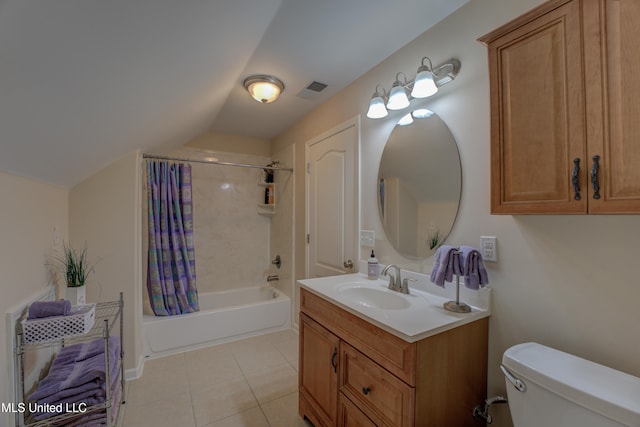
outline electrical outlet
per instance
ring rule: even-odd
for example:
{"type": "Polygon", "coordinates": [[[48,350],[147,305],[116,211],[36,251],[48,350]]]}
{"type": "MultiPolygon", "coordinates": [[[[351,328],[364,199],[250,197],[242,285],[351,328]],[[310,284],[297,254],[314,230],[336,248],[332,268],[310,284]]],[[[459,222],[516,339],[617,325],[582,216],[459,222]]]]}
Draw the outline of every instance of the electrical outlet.
{"type": "Polygon", "coordinates": [[[364,246],[373,247],[375,246],[375,231],[371,230],[361,230],[360,233],[360,245],[364,246]]]}
{"type": "Polygon", "coordinates": [[[488,261],[497,262],[497,240],[495,236],[481,236],[480,241],[480,250],[482,257],[484,261],[488,261]]]}

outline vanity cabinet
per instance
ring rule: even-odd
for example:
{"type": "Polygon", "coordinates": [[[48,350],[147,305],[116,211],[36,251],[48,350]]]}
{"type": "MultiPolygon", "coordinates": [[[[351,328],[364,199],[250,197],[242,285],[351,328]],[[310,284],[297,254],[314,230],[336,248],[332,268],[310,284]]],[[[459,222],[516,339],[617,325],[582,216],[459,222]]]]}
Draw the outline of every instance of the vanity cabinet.
{"type": "Polygon", "coordinates": [[[635,46],[640,37],[640,6],[636,0],[551,0],[479,39],[488,46],[491,102],[491,211],[495,214],[541,214],[640,213],[640,123],[637,119],[640,113],[640,56],[635,46]]]}
{"type": "Polygon", "coordinates": [[[414,342],[408,342],[305,289],[301,289],[299,393],[299,413],[310,420],[316,427],[325,426],[392,426],[455,427],[484,426],[483,421],[472,417],[473,408],[484,401],[486,393],[488,320],[483,318],[414,342]]]}

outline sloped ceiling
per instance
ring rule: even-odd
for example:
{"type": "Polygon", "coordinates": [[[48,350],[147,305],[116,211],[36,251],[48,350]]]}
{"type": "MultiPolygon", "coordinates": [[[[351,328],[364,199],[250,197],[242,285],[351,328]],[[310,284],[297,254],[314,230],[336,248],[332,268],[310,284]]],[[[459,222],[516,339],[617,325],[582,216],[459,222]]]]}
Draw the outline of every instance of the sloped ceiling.
{"type": "Polygon", "coordinates": [[[134,149],[146,150],[179,146],[209,130],[270,140],[328,98],[469,0],[57,0],[0,0],[0,170],[70,187],[134,149]],[[285,90],[279,101],[265,106],[251,100],[241,85],[245,77],[252,74],[273,74],[285,81],[285,90]],[[311,100],[295,96],[314,79],[329,85],[327,89],[311,100]]]}

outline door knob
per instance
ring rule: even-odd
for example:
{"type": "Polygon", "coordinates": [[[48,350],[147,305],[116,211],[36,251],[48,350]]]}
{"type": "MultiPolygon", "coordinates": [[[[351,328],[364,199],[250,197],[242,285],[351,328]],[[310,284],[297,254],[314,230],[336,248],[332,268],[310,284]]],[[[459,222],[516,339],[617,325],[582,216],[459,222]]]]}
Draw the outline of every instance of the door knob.
{"type": "Polygon", "coordinates": [[[352,261],[352,260],[348,259],[350,260],[348,260],[344,262],[343,263],[344,268],[351,269],[352,269],[354,265],[352,261]]]}

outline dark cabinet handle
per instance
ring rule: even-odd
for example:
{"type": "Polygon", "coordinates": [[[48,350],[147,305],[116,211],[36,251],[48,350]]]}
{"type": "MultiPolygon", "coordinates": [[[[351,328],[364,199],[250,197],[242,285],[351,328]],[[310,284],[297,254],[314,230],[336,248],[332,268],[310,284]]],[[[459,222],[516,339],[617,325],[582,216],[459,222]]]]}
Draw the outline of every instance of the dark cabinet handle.
{"type": "Polygon", "coordinates": [[[593,164],[591,172],[591,180],[594,193],[593,196],[594,199],[600,199],[600,195],[599,190],[600,192],[599,181],[599,165],[600,155],[593,155],[593,164]]]}
{"type": "Polygon", "coordinates": [[[571,179],[573,186],[575,195],[574,196],[574,200],[581,200],[580,190],[579,183],[580,161],[580,158],[575,158],[573,162],[574,162],[574,167],[572,172],[571,179]]]}
{"type": "Polygon", "coordinates": [[[368,395],[370,393],[371,389],[371,388],[367,386],[368,387],[363,387],[362,391],[364,395],[368,395]]]}
{"type": "Polygon", "coordinates": [[[333,366],[334,370],[334,372],[337,372],[337,365],[336,361],[337,353],[337,349],[338,348],[334,347],[334,351],[331,358],[331,365],[333,366]]]}

